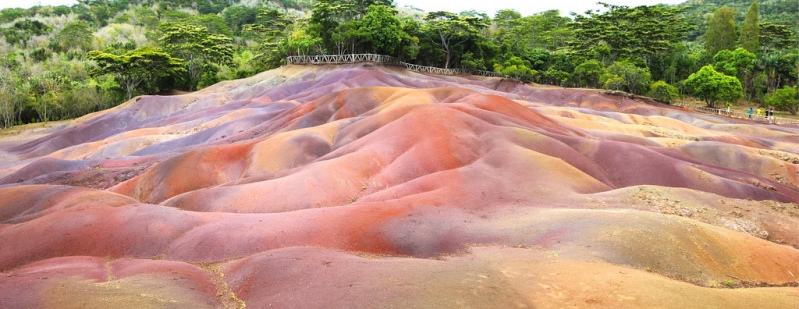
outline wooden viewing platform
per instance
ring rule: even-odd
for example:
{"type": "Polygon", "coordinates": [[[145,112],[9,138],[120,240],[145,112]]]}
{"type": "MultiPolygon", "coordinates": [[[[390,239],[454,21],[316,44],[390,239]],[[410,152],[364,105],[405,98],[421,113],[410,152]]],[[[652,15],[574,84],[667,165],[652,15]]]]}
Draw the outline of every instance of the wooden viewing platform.
{"type": "Polygon", "coordinates": [[[425,66],[403,62],[396,58],[391,56],[375,54],[344,54],[340,55],[314,55],[292,56],[287,56],[287,64],[298,64],[302,65],[309,64],[321,65],[328,64],[343,64],[369,62],[391,65],[395,65],[402,66],[409,70],[425,73],[440,75],[452,75],[469,74],[490,77],[496,77],[520,80],[520,78],[512,76],[508,76],[495,72],[481,70],[467,69],[450,69],[435,67],[425,66]]]}

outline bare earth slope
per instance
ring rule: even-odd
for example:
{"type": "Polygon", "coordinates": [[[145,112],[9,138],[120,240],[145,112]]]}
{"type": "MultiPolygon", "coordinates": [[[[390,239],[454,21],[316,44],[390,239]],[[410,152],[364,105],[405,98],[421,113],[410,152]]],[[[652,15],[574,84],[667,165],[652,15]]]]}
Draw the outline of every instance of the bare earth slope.
{"type": "Polygon", "coordinates": [[[195,93],[170,97],[148,96],[136,98],[118,107],[37,132],[0,138],[0,308],[276,307],[281,308],[544,308],[557,307],[638,308],[798,308],[799,296],[799,126],[768,125],[693,112],[588,90],[538,88],[495,78],[430,76],[394,68],[363,64],[344,66],[287,66],[246,79],[222,83],[195,93]]]}

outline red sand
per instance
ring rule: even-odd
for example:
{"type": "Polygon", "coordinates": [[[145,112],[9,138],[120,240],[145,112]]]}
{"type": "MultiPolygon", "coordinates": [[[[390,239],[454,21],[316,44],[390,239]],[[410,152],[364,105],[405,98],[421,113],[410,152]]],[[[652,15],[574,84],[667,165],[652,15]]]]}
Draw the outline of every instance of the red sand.
{"type": "Polygon", "coordinates": [[[799,306],[799,127],[767,125],[681,110],[649,101],[643,103],[593,90],[543,89],[493,78],[431,76],[378,66],[289,66],[181,96],[137,98],[114,109],[83,117],[37,139],[31,134],[0,138],[0,307],[277,307],[469,307],[490,308],[574,306],[579,307],[741,307],[782,308],[799,306]]]}

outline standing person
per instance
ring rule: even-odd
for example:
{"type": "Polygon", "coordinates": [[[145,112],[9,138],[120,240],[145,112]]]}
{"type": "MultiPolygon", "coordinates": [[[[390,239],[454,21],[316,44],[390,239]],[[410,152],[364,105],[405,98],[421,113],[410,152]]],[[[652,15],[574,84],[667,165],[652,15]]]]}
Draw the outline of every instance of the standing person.
{"type": "Polygon", "coordinates": [[[765,119],[770,125],[771,119],[770,113],[772,111],[768,108],[766,108],[764,112],[765,119]]]}
{"type": "Polygon", "coordinates": [[[751,119],[752,119],[752,118],[754,112],[754,110],[751,106],[748,111],[748,118],[751,119]]]}
{"type": "Polygon", "coordinates": [[[770,108],[769,106],[770,123],[775,123],[776,125],[776,122],[774,114],[774,108],[772,105],[770,108]]]}
{"type": "Polygon", "coordinates": [[[727,109],[726,112],[728,116],[731,116],[731,105],[727,105],[727,109]]]}
{"type": "Polygon", "coordinates": [[[758,119],[762,116],[762,112],[760,107],[758,107],[756,111],[756,119],[758,119]]]}

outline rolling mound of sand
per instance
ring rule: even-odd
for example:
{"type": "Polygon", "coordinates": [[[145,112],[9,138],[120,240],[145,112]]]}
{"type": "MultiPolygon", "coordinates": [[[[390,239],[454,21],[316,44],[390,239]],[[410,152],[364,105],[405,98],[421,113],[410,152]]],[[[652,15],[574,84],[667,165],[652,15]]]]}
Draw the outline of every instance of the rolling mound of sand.
{"type": "Polygon", "coordinates": [[[795,308],[799,302],[799,127],[756,124],[588,90],[539,88],[496,78],[424,75],[395,68],[362,64],[343,66],[289,66],[179,96],[140,96],[118,107],[38,131],[0,137],[0,307],[89,308],[191,307],[370,308],[502,308],[601,307],[795,308]]]}

